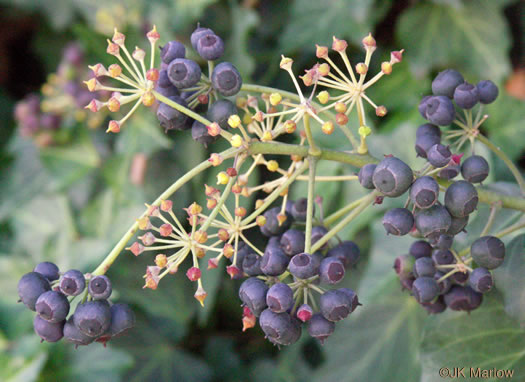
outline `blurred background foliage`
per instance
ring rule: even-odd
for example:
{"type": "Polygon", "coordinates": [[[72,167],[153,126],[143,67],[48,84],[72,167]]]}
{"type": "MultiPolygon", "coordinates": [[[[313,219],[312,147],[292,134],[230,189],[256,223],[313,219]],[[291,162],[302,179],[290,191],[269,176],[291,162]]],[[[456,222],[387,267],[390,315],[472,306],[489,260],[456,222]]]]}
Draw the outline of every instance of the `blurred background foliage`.
{"type": "MultiPolygon", "coordinates": [[[[431,318],[400,288],[391,267],[394,257],[408,250],[409,239],[387,239],[378,219],[392,201],[361,216],[341,236],[356,239],[365,255],[345,286],[356,288],[364,307],[342,323],[323,348],[306,336],[296,345],[279,351],[266,342],[258,328],[241,333],[241,310],[236,293],[239,284],[226,280],[220,271],[205,272],[204,281],[209,295],[203,310],[193,298],[193,286],[182,276],[167,278],[156,291],[142,289],[142,274],[152,258],[124,253],[110,271],[119,300],[132,304],[138,317],[137,326],[130,336],[112,341],[106,349],[93,345],[76,350],[69,344],[41,344],[32,331],[32,314],[16,304],[16,283],[19,278],[41,260],[55,261],[62,269],[77,268],[87,272],[95,267],[149,202],[184,172],[207,157],[203,148],[182,132],[164,134],[148,109],[135,115],[121,133],[112,137],[104,133],[104,121],[93,120],[73,102],[63,104],[59,79],[65,76],[71,82],[88,78],[84,65],[107,61],[105,39],[116,27],[125,32],[132,45],[145,45],[144,33],[156,24],[163,42],[174,38],[186,43],[197,22],[212,28],[227,41],[226,59],[236,64],[246,81],[290,90],[292,85],[278,66],[281,53],[295,58],[297,73],[315,64],[315,43],[330,45],[332,35],[349,40],[349,56],[357,63],[364,55],[359,41],[370,31],[376,38],[379,46],[374,63],[376,70],[391,50],[406,49],[404,59],[389,76],[372,89],[372,98],[390,110],[380,124],[373,114],[369,118],[375,132],[370,149],[377,157],[390,152],[419,167],[413,151],[414,131],[423,122],[416,109],[421,96],[430,91],[431,77],[444,68],[456,68],[471,82],[489,78],[500,86],[500,97],[489,109],[490,116],[483,130],[523,168],[525,164],[525,4],[519,1],[453,0],[416,1],[352,0],[238,1],[214,0],[0,0],[0,290],[0,380],[5,381],[332,381],[438,381],[437,368],[448,365],[514,368],[518,380],[525,380],[524,235],[508,239],[509,252],[504,266],[496,274],[497,290],[491,293],[482,307],[469,315],[448,312],[431,318]],[[15,103],[32,93],[40,94],[40,107],[60,106],[56,113],[60,118],[52,130],[39,129],[38,134],[25,134],[12,117],[15,103]],[[75,73],[64,73],[64,47],[75,41],[85,54],[75,73]]],[[[356,185],[324,183],[317,188],[331,211],[362,192],[356,185]]],[[[195,196],[202,202],[202,183],[214,183],[214,170],[200,176],[177,194],[177,208],[188,206],[195,196]]],[[[500,190],[512,193],[511,177],[499,161],[492,160],[492,179],[500,190]]],[[[323,163],[320,171],[325,175],[354,171],[339,164],[323,163]]],[[[502,226],[518,218],[515,212],[504,210],[497,223],[502,226]]],[[[343,149],[336,137],[321,137],[323,145],[343,149]]],[[[480,232],[489,210],[482,207],[476,215],[480,232]]],[[[294,188],[293,195],[304,195],[304,185],[294,188]]],[[[259,174],[261,181],[269,174],[259,174]]]]}

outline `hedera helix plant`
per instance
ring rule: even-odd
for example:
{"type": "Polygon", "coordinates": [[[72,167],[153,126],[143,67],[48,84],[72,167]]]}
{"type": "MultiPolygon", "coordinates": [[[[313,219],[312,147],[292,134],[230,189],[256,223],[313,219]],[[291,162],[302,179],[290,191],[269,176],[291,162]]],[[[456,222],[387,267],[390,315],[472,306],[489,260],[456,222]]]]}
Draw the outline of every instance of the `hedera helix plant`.
{"type": "Polygon", "coordinates": [[[209,152],[209,158],[184,174],[151,203],[95,270],[87,275],[73,269],[61,275],[53,263],[41,263],[19,283],[20,299],[36,313],[35,330],[46,341],[56,341],[63,337],[80,346],[96,340],[104,342],[134,326],[134,315],[126,305],[108,303],[112,286],[105,274],[120,254],[129,251],[137,256],[155,252],[154,265],[147,266],[144,288],[156,289],[163,278],[176,273],[183,263],[192,263],[185,275],[196,284],[195,298],[203,305],[206,298],[204,266],[210,273],[223,266],[232,279],[244,279],[238,292],[243,305],[243,330],[256,326],[257,319],[268,340],[277,345],[290,345],[298,340],[304,323],[310,336],[323,341],[334,332],[335,323],[350,315],[361,303],[353,290],[336,286],[360,259],[359,247],[337,235],[360,214],[387,198],[398,198],[408,193],[404,208],[394,208],[384,213],[383,224],[388,235],[412,235],[417,238],[406,254],[392,259],[401,283],[430,314],[448,309],[469,311],[478,307],[493,284],[491,270],[502,264],[506,250],[500,238],[525,227],[524,218],[498,233],[491,230],[496,215],[502,207],[525,212],[525,199],[492,191],[481,185],[490,171],[488,162],[474,151],[476,140],[484,144],[508,166],[524,195],[525,181],[509,158],[479,131],[487,116],[482,109],[496,99],[499,89],[489,80],[471,86],[456,70],[442,71],[432,83],[432,94],[423,98],[418,108],[427,121],[416,130],[416,152],[426,160],[421,169],[413,169],[392,154],[378,159],[368,153],[367,139],[372,130],[367,126],[365,105],[371,105],[380,118],[387,113],[386,107],[376,105],[366,91],[402,60],[403,50],[392,52],[389,61],[382,62],[378,74],[367,75],[376,44],[371,34],[363,38],[364,61],[352,66],[347,55],[347,42],[334,37],[331,48],[317,45],[316,56],[320,61],[298,78],[293,71],[293,59],[282,56],[279,67],[290,75],[296,93],[245,83],[232,62],[217,62],[224,52],[224,41],[209,28],[198,27],[191,36],[191,45],[208,64],[206,76],[196,62],[186,58],[186,48],[178,41],[168,41],[160,50],[161,64],[155,65],[156,47],[160,37],[155,27],[147,34],[150,45],[149,59],[140,47],[130,53],[125,46],[125,36],[116,30],[106,49],[117,61],[106,69],[101,63],[90,67],[95,76],[85,82],[89,90],[112,92],[108,101],[93,100],[85,107],[95,112],[105,109],[116,113],[126,104],[133,105],[123,118],[110,121],[106,131],[117,134],[140,105],[154,108],[161,126],[166,130],[190,130],[194,139],[206,146],[220,138],[226,140],[231,147],[221,152],[209,152]],[[326,215],[321,198],[314,193],[317,182],[357,182],[369,193],[326,215]],[[206,207],[195,202],[180,211],[173,207],[177,191],[203,171],[217,168],[217,185],[202,185],[207,199],[206,207]],[[480,203],[490,204],[490,216],[481,234],[470,247],[458,252],[454,247],[454,237],[465,234],[470,215],[480,203]],[[319,127],[327,135],[340,128],[349,143],[346,151],[323,148],[311,132],[319,127]],[[349,165],[349,175],[327,176],[317,171],[319,161],[335,161],[349,165]],[[307,195],[297,200],[289,200],[289,188],[301,181],[307,181],[307,195]],[[253,184],[256,166],[263,166],[276,177],[262,184],[253,184]],[[249,240],[247,230],[256,230],[264,239],[264,249],[249,240]],[[450,148],[458,150],[469,141],[472,153],[466,160],[450,148]],[[68,319],[70,301],[79,295],[81,300],[73,314],[68,319]],[[295,145],[278,142],[284,134],[296,137],[295,145]],[[122,87],[107,86],[105,77],[120,82],[122,87]],[[442,131],[451,145],[442,144],[442,131]],[[357,114],[356,122],[351,121],[351,112],[357,114]],[[271,158],[292,158],[281,162],[271,158]],[[139,232],[138,241],[129,242],[139,232]]]}

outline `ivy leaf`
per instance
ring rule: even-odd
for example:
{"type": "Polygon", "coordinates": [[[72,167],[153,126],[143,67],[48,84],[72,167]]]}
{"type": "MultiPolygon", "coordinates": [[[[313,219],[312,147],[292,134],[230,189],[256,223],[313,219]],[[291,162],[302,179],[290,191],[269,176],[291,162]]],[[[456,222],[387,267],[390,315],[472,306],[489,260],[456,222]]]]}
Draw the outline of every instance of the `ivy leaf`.
{"type": "Polygon", "coordinates": [[[430,382],[443,380],[439,375],[439,369],[444,367],[451,368],[465,366],[465,376],[472,376],[469,368],[494,369],[510,369],[514,371],[513,380],[523,380],[525,376],[525,348],[523,340],[525,333],[514,321],[506,315],[499,295],[495,292],[491,292],[485,296],[481,307],[473,311],[468,315],[464,312],[454,312],[448,311],[430,318],[425,326],[421,350],[423,369],[422,380],[430,382]]]}
{"type": "Polygon", "coordinates": [[[471,67],[471,73],[465,73],[480,78],[488,78],[498,82],[509,73],[510,65],[508,58],[508,51],[510,47],[510,34],[498,2],[490,2],[478,0],[459,3],[456,7],[444,4],[422,3],[408,9],[400,16],[397,32],[402,47],[406,49],[412,69],[418,76],[428,72],[434,68],[450,66],[458,68],[471,67]],[[440,37],[436,38],[437,33],[440,37]]]}

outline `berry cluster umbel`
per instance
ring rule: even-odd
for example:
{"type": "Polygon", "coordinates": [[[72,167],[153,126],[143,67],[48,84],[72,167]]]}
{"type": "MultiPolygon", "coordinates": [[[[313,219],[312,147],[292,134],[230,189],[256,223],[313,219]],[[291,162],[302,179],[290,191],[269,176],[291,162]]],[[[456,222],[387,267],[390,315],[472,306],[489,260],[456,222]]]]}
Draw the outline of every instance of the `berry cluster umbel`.
{"type": "Polygon", "coordinates": [[[21,301],[29,309],[37,313],[34,320],[34,331],[41,337],[42,341],[56,342],[63,338],[77,346],[82,345],[87,345],[95,341],[105,343],[111,339],[124,334],[135,325],[135,315],[128,305],[120,303],[111,304],[108,300],[112,292],[111,282],[106,275],[91,275],[89,281],[79,270],[69,270],[62,274],[54,263],[48,262],[42,262],[37,265],[33,271],[22,276],[18,284],[18,293],[21,301]],[[83,300],[77,304],[75,312],[70,314],[70,303],[79,296],[83,300]]]}

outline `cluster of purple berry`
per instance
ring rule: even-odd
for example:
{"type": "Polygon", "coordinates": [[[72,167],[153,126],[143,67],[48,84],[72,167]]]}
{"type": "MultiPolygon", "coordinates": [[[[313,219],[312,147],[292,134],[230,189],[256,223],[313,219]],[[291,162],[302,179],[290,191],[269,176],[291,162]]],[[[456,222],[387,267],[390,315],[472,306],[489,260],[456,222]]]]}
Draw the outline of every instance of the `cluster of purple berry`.
{"type": "MultiPolygon", "coordinates": [[[[239,274],[249,276],[240,286],[239,295],[244,307],[243,328],[253,327],[258,317],[259,324],[269,341],[277,345],[291,345],[300,338],[302,324],[306,324],[309,335],[323,342],[335,330],[335,323],[345,318],[360,305],[357,294],[349,288],[325,289],[342,281],[346,271],[358,262],[360,254],[358,246],[353,241],[344,241],[330,248],[326,243],[321,249],[311,254],[305,252],[305,232],[299,228],[306,218],[307,202],[305,198],[287,203],[284,223],[281,218],[281,207],[270,208],[264,215],[266,222],[260,229],[262,234],[269,238],[263,256],[256,253],[247,245],[241,246],[237,253],[235,266],[240,270],[239,274]],[[317,305],[313,292],[320,294],[317,305]]],[[[312,227],[311,240],[312,244],[320,240],[329,231],[323,226],[312,227]]]]}
{"type": "Polygon", "coordinates": [[[101,275],[91,277],[86,285],[86,277],[79,270],[69,270],[61,275],[55,263],[43,262],[37,265],[33,271],[22,276],[18,284],[18,292],[20,300],[26,307],[37,313],[34,320],[34,330],[41,337],[42,341],[56,342],[63,338],[77,346],[82,345],[87,345],[95,341],[105,343],[114,337],[122,335],[134,326],[135,317],[133,312],[128,305],[120,303],[110,304],[108,300],[112,292],[111,282],[107,276],[101,275]],[[82,294],[82,301],[78,303],[73,314],[69,315],[71,301],[82,294]]]}
{"type": "MultiPolygon", "coordinates": [[[[240,90],[242,83],[242,79],[236,67],[229,62],[223,62],[214,66],[213,62],[221,57],[224,52],[224,41],[210,29],[198,26],[191,36],[191,44],[201,58],[209,62],[209,77],[203,74],[198,63],[186,57],[186,50],[183,44],[177,41],[170,41],[161,48],[161,57],[162,61],[156,88],[159,93],[182,106],[204,112],[208,119],[218,124],[221,129],[228,129],[228,118],[237,112],[236,106],[230,101],[226,99],[220,99],[219,96],[228,97],[236,95],[240,90]],[[200,107],[207,104],[206,108],[200,107]]],[[[157,110],[157,117],[162,127],[166,130],[192,130],[192,138],[206,146],[215,141],[219,133],[210,132],[207,126],[164,103],[160,103],[157,110]]]]}
{"type": "Polygon", "coordinates": [[[482,156],[472,155],[461,164],[461,155],[453,155],[449,147],[441,143],[441,131],[438,126],[450,125],[457,117],[452,98],[458,108],[471,109],[477,102],[490,103],[497,97],[498,89],[491,81],[481,81],[476,87],[466,83],[457,71],[447,70],[438,74],[432,84],[433,96],[424,97],[419,107],[421,114],[432,123],[422,124],[417,130],[415,150],[419,156],[428,160],[422,170],[414,174],[408,165],[399,159],[391,156],[384,159],[377,165],[369,164],[363,167],[358,175],[362,187],[379,190],[384,196],[397,197],[408,191],[409,195],[405,208],[392,208],[384,214],[383,223],[387,234],[398,235],[410,234],[426,239],[416,241],[410,248],[409,254],[397,257],[394,266],[404,288],[411,290],[417,301],[432,313],[442,312],[448,307],[453,310],[473,310],[481,304],[483,294],[494,286],[490,270],[502,264],[505,253],[504,243],[495,236],[484,236],[475,240],[470,249],[470,254],[460,255],[452,248],[455,236],[464,231],[470,216],[478,206],[478,192],[472,183],[479,183],[486,179],[489,173],[489,164],[482,156]],[[446,187],[440,184],[437,178],[448,180],[455,178],[460,172],[464,180],[455,181],[446,187]],[[444,194],[443,203],[438,198],[443,190],[444,194]],[[407,208],[412,204],[412,209],[407,208]]]}

